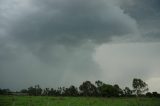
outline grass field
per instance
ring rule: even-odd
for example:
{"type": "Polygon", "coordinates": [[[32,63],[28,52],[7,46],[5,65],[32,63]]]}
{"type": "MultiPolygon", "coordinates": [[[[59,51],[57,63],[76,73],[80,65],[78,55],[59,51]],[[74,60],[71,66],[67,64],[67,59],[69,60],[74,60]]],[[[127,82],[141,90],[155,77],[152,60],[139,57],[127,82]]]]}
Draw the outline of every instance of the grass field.
{"type": "Polygon", "coordinates": [[[47,97],[41,96],[37,97],[31,96],[0,96],[0,106],[160,106],[160,97],[159,99],[157,98],[103,98],[81,97],[47,97]]]}

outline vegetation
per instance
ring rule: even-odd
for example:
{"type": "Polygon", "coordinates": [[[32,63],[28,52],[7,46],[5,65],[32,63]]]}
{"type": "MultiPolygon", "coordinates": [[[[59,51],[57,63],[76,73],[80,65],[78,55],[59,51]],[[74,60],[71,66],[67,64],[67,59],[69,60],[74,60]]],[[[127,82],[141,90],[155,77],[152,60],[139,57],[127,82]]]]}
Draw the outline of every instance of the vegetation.
{"type": "Polygon", "coordinates": [[[132,91],[135,92],[136,95],[138,96],[147,91],[148,91],[148,86],[145,82],[140,79],[135,79],[137,78],[133,79],[133,81],[132,85],[134,90],[132,91]]]}
{"type": "Polygon", "coordinates": [[[63,87],[59,87],[58,89],[51,88],[47,88],[43,89],[38,85],[35,85],[33,88],[32,86],[27,89],[23,89],[19,92],[14,93],[12,92],[8,89],[0,89],[0,95],[14,95],[16,94],[21,95],[38,96],[64,96],[68,97],[70,96],[74,97],[78,96],[91,97],[132,97],[139,96],[146,97],[144,96],[151,97],[160,97],[160,94],[156,93],[158,92],[152,92],[154,93],[147,92],[148,90],[148,86],[145,82],[140,79],[134,78],[133,81],[132,86],[133,84],[133,90],[132,90],[128,87],[123,88],[125,89],[120,88],[118,84],[113,85],[107,84],[101,81],[95,81],[95,84],[91,83],[90,81],[86,81],[81,84],[78,88],[73,85],[67,88],[63,87]],[[146,92],[146,96],[145,94],[146,92]]]}
{"type": "Polygon", "coordinates": [[[43,96],[0,96],[0,106],[160,106],[160,98],[110,98],[92,97],[61,97],[43,96]]]}
{"type": "Polygon", "coordinates": [[[48,88],[43,89],[38,85],[37,85],[33,87],[32,86],[27,89],[23,89],[19,92],[12,92],[8,89],[0,89],[0,106],[160,106],[160,94],[156,92],[147,92],[148,91],[148,87],[146,83],[140,79],[133,79],[133,89],[132,91],[129,87],[125,87],[124,89],[120,88],[118,84],[113,85],[107,84],[101,81],[95,81],[95,84],[91,83],[90,81],[86,81],[81,84],[78,88],[73,85],[67,88],[63,87],[59,87],[58,89],[48,88]],[[147,93],[145,94],[146,91],[147,93]]]}
{"type": "Polygon", "coordinates": [[[133,80],[132,87],[133,85],[133,90],[132,90],[128,87],[123,88],[125,89],[120,88],[118,84],[113,85],[107,84],[101,81],[95,81],[95,84],[93,84],[89,81],[86,81],[82,83],[79,87],[79,89],[73,85],[72,84],[69,88],[61,87],[57,88],[59,89],[50,88],[52,89],[48,88],[42,89],[39,85],[35,85],[33,88],[32,86],[27,89],[23,89],[19,92],[12,92],[8,89],[0,89],[0,95],[14,95],[16,94],[21,95],[38,96],[74,96],[72,97],[78,96],[95,97],[128,97],[141,96],[146,97],[144,96],[151,97],[160,97],[160,94],[156,93],[158,92],[154,92],[152,93],[148,92],[148,86],[145,82],[140,79],[134,78],[133,80]],[[146,96],[145,94],[146,92],[146,96]]]}

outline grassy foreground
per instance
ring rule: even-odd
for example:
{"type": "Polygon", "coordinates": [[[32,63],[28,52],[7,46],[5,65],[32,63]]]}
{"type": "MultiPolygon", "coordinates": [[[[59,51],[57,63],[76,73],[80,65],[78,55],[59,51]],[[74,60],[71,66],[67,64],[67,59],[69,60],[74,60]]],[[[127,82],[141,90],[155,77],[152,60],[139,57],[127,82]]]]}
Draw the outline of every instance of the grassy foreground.
{"type": "Polygon", "coordinates": [[[0,96],[0,106],[160,106],[160,97],[159,99],[157,98],[123,98],[103,98],[81,97],[47,97],[41,96],[37,97],[31,96],[0,96]]]}

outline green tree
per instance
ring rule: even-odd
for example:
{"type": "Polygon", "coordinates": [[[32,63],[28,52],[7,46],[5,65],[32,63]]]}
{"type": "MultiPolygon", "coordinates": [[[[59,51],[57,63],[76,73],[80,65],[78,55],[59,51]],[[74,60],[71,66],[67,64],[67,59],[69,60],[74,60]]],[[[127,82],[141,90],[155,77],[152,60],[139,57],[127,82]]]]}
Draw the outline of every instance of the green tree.
{"type": "Polygon", "coordinates": [[[104,83],[102,81],[98,80],[99,81],[95,81],[95,83],[97,86],[98,87],[102,86],[104,83]]]}
{"type": "Polygon", "coordinates": [[[6,95],[10,93],[11,92],[10,89],[0,89],[0,95],[6,95]]]}
{"type": "Polygon", "coordinates": [[[28,92],[30,96],[31,95],[38,96],[42,94],[42,90],[39,85],[35,85],[35,87],[32,87],[32,86],[28,88],[28,92]]]}
{"type": "Polygon", "coordinates": [[[132,85],[133,87],[133,93],[134,91],[137,96],[138,96],[148,91],[149,89],[148,90],[148,85],[143,81],[141,79],[135,78],[134,77],[132,85]]]}
{"type": "Polygon", "coordinates": [[[64,95],[67,96],[78,96],[78,90],[75,86],[71,85],[69,88],[65,88],[64,91],[64,95]]]}
{"type": "Polygon", "coordinates": [[[124,96],[128,96],[127,97],[132,95],[132,89],[131,91],[129,87],[125,87],[124,91],[123,89],[124,95],[124,96]]]}
{"type": "Polygon", "coordinates": [[[152,96],[155,97],[160,97],[160,94],[157,92],[152,92],[152,96]]]}
{"type": "Polygon", "coordinates": [[[27,89],[23,89],[19,92],[24,93],[28,93],[28,90],[27,89]]]}
{"type": "Polygon", "coordinates": [[[49,88],[45,88],[43,91],[43,95],[48,96],[49,96],[50,89],[49,88]]]}
{"type": "Polygon", "coordinates": [[[114,96],[114,87],[111,85],[107,84],[104,84],[100,87],[101,95],[104,96],[110,97],[114,96]]]}
{"type": "Polygon", "coordinates": [[[86,82],[82,82],[84,83],[80,85],[79,88],[81,92],[82,95],[87,96],[96,96],[97,94],[97,90],[96,86],[89,81],[84,81],[86,82]]]}
{"type": "Polygon", "coordinates": [[[147,92],[146,95],[148,97],[152,97],[153,96],[151,92],[147,92]]]}
{"type": "Polygon", "coordinates": [[[123,90],[118,86],[120,85],[116,84],[113,86],[114,92],[113,90],[114,96],[118,97],[123,95],[123,90]]]}
{"type": "Polygon", "coordinates": [[[101,89],[104,83],[102,81],[98,80],[99,81],[95,81],[95,82],[97,89],[97,96],[102,96],[102,89],[101,89]]]}
{"type": "Polygon", "coordinates": [[[97,87],[98,94],[99,96],[103,96],[112,97],[110,96],[118,97],[122,95],[123,93],[122,89],[118,86],[120,85],[115,84],[114,86],[112,85],[106,84],[101,81],[97,80],[99,81],[96,81],[95,83],[97,87]]]}

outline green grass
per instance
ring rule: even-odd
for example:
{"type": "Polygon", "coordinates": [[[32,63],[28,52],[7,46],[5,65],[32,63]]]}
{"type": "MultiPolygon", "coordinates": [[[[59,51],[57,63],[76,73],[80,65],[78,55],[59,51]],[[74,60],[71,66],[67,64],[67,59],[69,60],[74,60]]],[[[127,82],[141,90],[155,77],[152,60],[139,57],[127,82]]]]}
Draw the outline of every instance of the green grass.
{"type": "Polygon", "coordinates": [[[39,97],[31,96],[0,96],[0,106],[160,106],[160,97],[159,99],[157,98],[104,98],[86,97],[54,97],[38,96],[39,97]]]}

